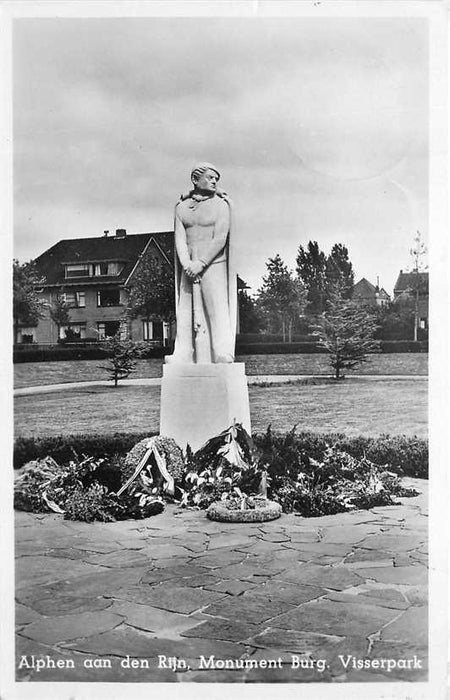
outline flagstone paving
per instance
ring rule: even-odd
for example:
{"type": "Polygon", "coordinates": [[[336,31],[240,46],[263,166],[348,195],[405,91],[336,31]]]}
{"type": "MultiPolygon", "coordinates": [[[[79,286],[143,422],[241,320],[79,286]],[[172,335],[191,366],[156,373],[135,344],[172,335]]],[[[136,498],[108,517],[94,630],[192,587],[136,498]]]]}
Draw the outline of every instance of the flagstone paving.
{"type": "Polygon", "coordinates": [[[204,512],[168,506],[163,513],[147,520],[88,524],[62,520],[62,516],[16,513],[16,576],[17,680],[28,681],[182,682],[269,683],[427,681],[427,481],[405,479],[421,493],[418,497],[401,499],[398,506],[306,519],[289,514],[269,523],[230,524],[207,521],[204,512]]]}

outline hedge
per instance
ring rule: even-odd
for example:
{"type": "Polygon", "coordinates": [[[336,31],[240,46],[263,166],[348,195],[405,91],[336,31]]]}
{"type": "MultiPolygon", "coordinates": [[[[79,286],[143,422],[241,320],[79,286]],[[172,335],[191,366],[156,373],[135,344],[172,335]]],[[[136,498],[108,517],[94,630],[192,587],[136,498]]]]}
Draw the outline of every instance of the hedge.
{"type": "MultiPolygon", "coordinates": [[[[36,362],[43,362],[79,360],[94,360],[105,359],[105,353],[100,344],[79,344],[75,343],[70,345],[59,345],[37,346],[27,345],[14,347],[13,358],[13,363],[36,362]]],[[[149,346],[141,357],[148,358],[161,358],[166,354],[171,352],[171,349],[159,346],[149,346]]]]}
{"type": "MultiPolygon", "coordinates": [[[[269,354],[324,354],[324,350],[314,342],[306,341],[308,342],[284,343],[246,343],[238,342],[236,348],[236,355],[269,354]]],[[[413,341],[403,340],[401,341],[380,341],[380,348],[381,353],[428,353],[428,341],[413,341]]]]}
{"type": "MultiPolygon", "coordinates": [[[[324,434],[292,431],[286,435],[275,434],[268,430],[267,434],[257,434],[253,436],[256,445],[272,462],[278,458],[281,463],[298,463],[298,454],[304,454],[319,460],[328,445],[334,445],[358,458],[365,456],[378,465],[389,465],[389,469],[401,475],[417,478],[428,478],[428,445],[426,440],[414,437],[382,435],[378,437],[349,437],[339,433],[324,434]]],[[[79,455],[85,454],[97,458],[103,457],[110,458],[115,454],[124,455],[139,441],[151,435],[147,433],[115,433],[111,435],[77,435],[35,438],[17,438],[14,448],[14,468],[19,468],[31,460],[51,456],[59,463],[64,463],[73,458],[74,451],[79,455]]]]}

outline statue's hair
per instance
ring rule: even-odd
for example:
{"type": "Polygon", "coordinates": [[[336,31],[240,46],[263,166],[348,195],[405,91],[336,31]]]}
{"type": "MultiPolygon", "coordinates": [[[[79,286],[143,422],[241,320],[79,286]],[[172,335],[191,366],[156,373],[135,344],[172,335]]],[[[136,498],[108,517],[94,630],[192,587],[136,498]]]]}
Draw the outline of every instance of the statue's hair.
{"type": "Polygon", "coordinates": [[[202,174],[208,170],[213,170],[217,175],[220,180],[220,173],[215,166],[207,162],[202,162],[194,165],[191,171],[191,179],[196,181],[202,174]]]}

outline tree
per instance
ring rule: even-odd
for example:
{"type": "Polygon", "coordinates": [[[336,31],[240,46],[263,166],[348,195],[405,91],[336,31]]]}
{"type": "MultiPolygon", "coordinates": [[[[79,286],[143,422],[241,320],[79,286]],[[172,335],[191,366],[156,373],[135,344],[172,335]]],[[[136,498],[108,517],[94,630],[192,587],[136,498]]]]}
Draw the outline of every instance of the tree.
{"type": "Polygon", "coordinates": [[[263,314],[256,303],[249,295],[244,288],[238,292],[239,317],[240,333],[257,333],[264,328],[264,321],[263,314]]]}
{"type": "Polygon", "coordinates": [[[61,295],[58,294],[57,298],[51,305],[49,310],[50,316],[53,321],[58,327],[58,338],[59,336],[59,329],[66,326],[70,323],[70,315],[69,311],[70,307],[61,295]]]}
{"type": "Polygon", "coordinates": [[[109,337],[102,341],[101,348],[108,357],[108,364],[100,366],[101,369],[105,369],[109,374],[109,379],[114,381],[114,387],[118,387],[118,381],[127,377],[136,369],[136,361],[142,352],[141,346],[128,339],[120,340],[120,331],[116,335],[109,337]]]}
{"type": "Polygon", "coordinates": [[[344,298],[338,284],[331,292],[326,310],[321,316],[315,328],[314,334],[318,339],[318,344],[329,354],[330,364],[335,373],[334,378],[338,380],[344,378],[342,370],[351,369],[365,361],[370,353],[379,351],[379,341],[374,340],[374,334],[377,328],[377,324],[374,315],[357,303],[344,298]]]}
{"type": "Polygon", "coordinates": [[[174,272],[171,266],[155,256],[147,254],[140,262],[130,284],[127,305],[127,312],[131,318],[142,316],[169,322],[175,320],[175,301],[174,272]]]}
{"type": "Polygon", "coordinates": [[[19,325],[26,325],[35,326],[44,314],[45,301],[39,298],[37,288],[45,283],[45,279],[40,276],[33,260],[22,264],[17,259],[13,259],[13,313],[14,335],[14,343],[18,343],[19,325]]]}
{"type": "Polygon", "coordinates": [[[319,314],[323,311],[326,294],[326,257],[323,251],[320,250],[317,242],[309,241],[306,251],[301,244],[298,250],[296,261],[296,271],[299,280],[307,290],[308,312],[313,315],[319,314]]]}
{"type": "Polygon", "coordinates": [[[422,240],[420,231],[417,231],[416,236],[414,239],[414,247],[410,249],[410,254],[413,259],[413,265],[414,281],[412,290],[414,298],[414,333],[413,338],[416,342],[418,338],[419,314],[419,301],[420,295],[423,291],[421,284],[421,278],[419,273],[425,270],[426,266],[422,264],[421,259],[427,253],[427,249],[422,240]]]}
{"type": "Polygon", "coordinates": [[[283,342],[292,342],[293,327],[303,314],[306,304],[306,291],[298,280],[294,279],[292,272],[288,270],[278,253],[274,258],[270,258],[266,265],[268,273],[263,279],[263,284],[258,293],[258,305],[266,316],[269,328],[275,333],[281,331],[283,338],[283,342]]]}
{"type": "Polygon", "coordinates": [[[354,274],[351,261],[350,261],[347,247],[342,244],[338,243],[333,245],[330,253],[326,260],[325,271],[325,283],[327,294],[328,295],[335,285],[339,284],[343,297],[349,299],[352,295],[354,283],[354,274]]]}

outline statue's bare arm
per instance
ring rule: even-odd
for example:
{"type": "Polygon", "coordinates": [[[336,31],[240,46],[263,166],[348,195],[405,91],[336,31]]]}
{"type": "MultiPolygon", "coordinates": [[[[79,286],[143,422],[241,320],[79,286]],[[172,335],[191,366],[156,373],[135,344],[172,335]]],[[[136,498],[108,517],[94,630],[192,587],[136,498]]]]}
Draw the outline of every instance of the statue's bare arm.
{"type": "Polygon", "coordinates": [[[175,211],[175,244],[177,255],[181,265],[184,269],[186,271],[191,262],[191,260],[187,244],[187,239],[185,227],[179,216],[177,209],[175,211]]]}

